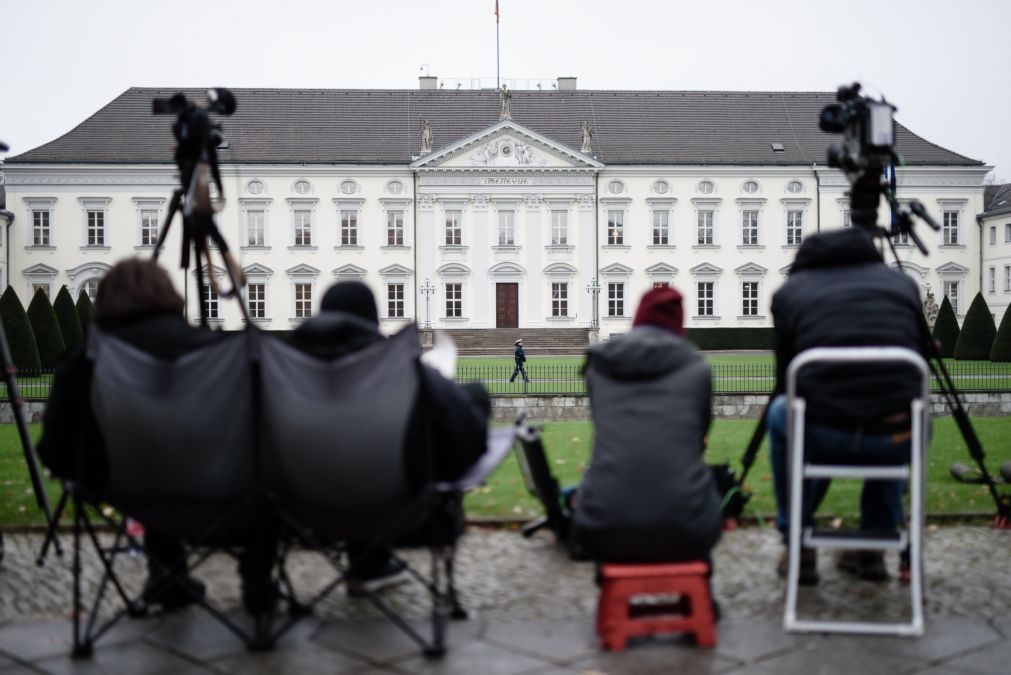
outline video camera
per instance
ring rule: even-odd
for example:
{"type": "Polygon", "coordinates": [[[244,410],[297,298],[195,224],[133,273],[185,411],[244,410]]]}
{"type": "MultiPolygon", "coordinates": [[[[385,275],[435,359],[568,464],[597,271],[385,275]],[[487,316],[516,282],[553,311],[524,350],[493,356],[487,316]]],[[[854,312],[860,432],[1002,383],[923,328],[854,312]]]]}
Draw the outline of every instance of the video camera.
{"type": "Polygon", "coordinates": [[[174,136],[178,142],[175,158],[183,174],[183,184],[189,184],[190,176],[194,166],[206,150],[216,168],[216,150],[223,141],[221,125],[210,117],[210,113],[228,116],[236,111],[236,98],[227,88],[210,88],[207,93],[208,102],[205,107],[201,107],[186,98],[184,94],[178,93],[168,98],[154,98],[152,104],[152,113],[157,114],[170,114],[178,116],[172,128],[174,136]]]}

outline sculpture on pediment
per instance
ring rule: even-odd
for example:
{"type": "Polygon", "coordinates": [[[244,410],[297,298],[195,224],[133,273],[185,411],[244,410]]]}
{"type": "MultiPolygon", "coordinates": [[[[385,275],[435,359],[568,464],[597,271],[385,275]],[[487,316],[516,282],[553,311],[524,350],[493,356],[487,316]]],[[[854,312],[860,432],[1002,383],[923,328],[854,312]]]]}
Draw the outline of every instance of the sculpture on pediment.
{"type": "Polygon", "coordinates": [[[518,164],[527,165],[533,163],[533,150],[525,142],[517,141],[515,145],[515,153],[518,164]]]}
{"type": "Polygon", "coordinates": [[[582,139],[581,152],[588,155],[591,151],[591,141],[593,133],[592,126],[589,121],[583,121],[582,126],[582,139]]]}
{"type": "Polygon", "coordinates": [[[478,150],[471,156],[471,159],[477,163],[486,165],[493,164],[498,154],[498,145],[495,143],[488,143],[476,149],[478,150]]]}
{"type": "Polygon", "coordinates": [[[542,196],[539,194],[528,194],[524,196],[525,205],[529,208],[537,208],[541,205],[542,201],[542,196]]]}
{"type": "Polygon", "coordinates": [[[470,198],[473,205],[476,209],[483,209],[487,207],[489,200],[489,194],[471,194],[470,198]]]}
{"type": "Polygon", "coordinates": [[[511,119],[511,101],[512,95],[506,84],[502,84],[500,92],[500,119],[511,119]]]}
{"type": "Polygon", "coordinates": [[[432,149],[432,129],[429,120],[425,119],[420,121],[421,129],[421,153],[429,153],[432,149]]]}
{"type": "Polygon", "coordinates": [[[924,313],[928,324],[932,329],[936,321],[939,310],[939,306],[934,295],[929,283],[926,286],[926,297],[923,304],[924,306],[924,313]]]}
{"type": "Polygon", "coordinates": [[[420,194],[418,197],[418,202],[420,207],[424,209],[429,209],[434,208],[435,200],[435,196],[431,194],[420,194]]]}

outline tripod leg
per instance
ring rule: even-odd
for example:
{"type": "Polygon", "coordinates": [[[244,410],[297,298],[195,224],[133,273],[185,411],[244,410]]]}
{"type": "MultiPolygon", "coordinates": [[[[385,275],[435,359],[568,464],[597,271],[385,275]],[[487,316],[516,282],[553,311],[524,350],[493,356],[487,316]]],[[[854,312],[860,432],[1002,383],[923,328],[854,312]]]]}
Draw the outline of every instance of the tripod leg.
{"type": "Polygon", "coordinates": [[[157,260],[163,247],[168,232],[172,221],[179,209],[182,193],[182,189],[175,189],[169,203],[167,213],[156,243],[153,254],[153,259],[157,260]]]}

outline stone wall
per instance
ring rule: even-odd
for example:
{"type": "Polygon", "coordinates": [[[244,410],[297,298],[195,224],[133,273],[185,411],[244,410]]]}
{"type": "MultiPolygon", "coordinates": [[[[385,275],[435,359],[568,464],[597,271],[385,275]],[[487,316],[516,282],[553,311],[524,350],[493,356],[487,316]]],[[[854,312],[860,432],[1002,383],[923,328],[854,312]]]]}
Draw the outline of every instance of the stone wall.
{"type": "MultiPolygon", "coordinates": [[[[495,421],[512,421],[523,411],[530,419],[540,421],[565,421],[588,420],[590,416],[589,399],[585,396],[497,396],[492,398],[492,416],[495,421]]],[[[758,419],[768,399],[768,395],[733,395],[715,394],[713,398],[713,412],[716,417],[731,419],[758,419]]],[[[969,415],[975,417],[1000,416],[1011,415],[1011,392],[962,394],[962,399],[969,415]]],[[[24,403],[26,418],[31,422],[40,422],[45,408],[45,402],[32,401],[24,403]]],[[[932,414],[938,416],[950,415],[950,411],[946,403],[935,393],[932,404],[932,414]]],[[[13,423],[10,403],[3,400],[0,404],[0,423],[13,423]]]]}
{"type": "MultiPolygon", "coordinates": [[[[584,396],[499,396],[492,399],[493,420],[500,421],[514,420],[520,412],[526,412],[530,419],[539,421],[586,420],[590,418],[589,399],[584,396]]],[[[757,419],[761,414],[768,400],[768,395],[744,394],[717,394],[713,396],[714,417],[730,419],[757,419]]],[[[960,395],[969,415],[973,417],[1002,416],[1011,415],[1011,392],[995,392],[991,393],[970,393],[960,395]]],[[[935,393],[932,402],[932,414],[936,416],[950,415],[949,406],[935,393]]]]}

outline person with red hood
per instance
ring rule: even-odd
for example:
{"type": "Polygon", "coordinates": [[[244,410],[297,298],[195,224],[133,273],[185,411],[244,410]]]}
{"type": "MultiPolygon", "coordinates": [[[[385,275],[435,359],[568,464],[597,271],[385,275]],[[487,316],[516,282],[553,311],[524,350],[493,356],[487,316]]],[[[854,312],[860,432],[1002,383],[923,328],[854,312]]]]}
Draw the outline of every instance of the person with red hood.
{"type": "Polygon", "coordinates": [[[709,367],[695,347],[684,337],[682,297],[678,291],[664,286],[645,293],[637,310],[631,332],[588,349],[585,371],[595,430],[592,458],[574,500],[572,544],[582,557],[609,563],[659,563],[698,560],[708,561],[721,532],[720,499],[710,470],[703,460],[705,440],[711,421],[711,379],[709,367]]]}

